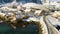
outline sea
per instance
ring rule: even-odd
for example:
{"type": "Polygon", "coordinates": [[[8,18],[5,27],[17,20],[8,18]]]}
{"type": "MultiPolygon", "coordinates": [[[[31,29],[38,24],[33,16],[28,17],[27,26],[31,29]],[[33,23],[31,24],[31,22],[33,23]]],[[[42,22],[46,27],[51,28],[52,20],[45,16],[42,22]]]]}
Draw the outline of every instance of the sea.
{"type": "MultiPolygon", "coordinates": [[[[32,3],[42,4],[41,0],[16,0],[16,2],[22,2],[23,4],[25,3],[34,2],[32,3]]],[[[14,1],[15,0],[0,0],[0,6],[1,4],[10,3],[14,1]]]]}

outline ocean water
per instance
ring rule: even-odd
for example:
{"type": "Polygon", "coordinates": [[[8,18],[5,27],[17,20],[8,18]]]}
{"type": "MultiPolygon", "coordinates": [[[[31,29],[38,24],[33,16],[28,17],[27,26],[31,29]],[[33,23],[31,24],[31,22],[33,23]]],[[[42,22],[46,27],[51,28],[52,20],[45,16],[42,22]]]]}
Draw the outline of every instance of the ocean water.
{"type": "Polygon", "coordinates": [[[36,31],[38,27],[36,26],[38,25],[32,25],[34,26],[30,25],[29,25],[24,28],[18,27],[17,29],[13,29],[12,27],[5,24],[6,23],[1,23],[0,26],[0,34],[38,34],[38,31],[36,31]]]}
{"type": "MultiPolygon", "coordinates": [[[[39,0],[16,0],[16,2],[21,2],[24,3],[22,4],[31,2],[40,4],[43,3],[39,0]]],[[[0,4],[10,3],[14,1],[12,0],[0,0],[0,4]]]]}

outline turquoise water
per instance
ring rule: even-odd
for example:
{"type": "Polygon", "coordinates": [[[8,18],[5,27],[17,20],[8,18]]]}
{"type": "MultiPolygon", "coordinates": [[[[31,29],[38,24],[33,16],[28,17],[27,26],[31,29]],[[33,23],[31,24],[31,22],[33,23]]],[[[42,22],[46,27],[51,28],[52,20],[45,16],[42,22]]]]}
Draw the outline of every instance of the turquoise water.
{"type": "Polygon", "coordinates": [[[38,34],[38,30],[36,29],[38,29],[37,25],[32,25],[34,26],[30,25],[29,25],[24,28],[18,27],[17,29],[13,29],[13,28],[3,23],[1,24],[0,25],[0,34],[38,34]]]}
{"type": "MultiPolygon", "coordinates": [[[[40,4],[42,4],[41,0],[17,0],[17,2],[28,3],[28,2],[32,2],[40,4]]],[[[13,2],[13,0],[0,0],[0,4],[9,3],[13,2]]],[[[60,0],[49,0],[50,2],[59,1],[60,1],[60,0]]]]}
{"type": "MultiPolygon", "coordinates": [[[[33,2],[34,3],[41,4],[41,1],[39,0],[16,0],[16,2],[22,2],[23,4],[26,3],[33,2]]],[[[0,4],[10,3],[14,1],[12,0],[0,0],[0,4]]]]}

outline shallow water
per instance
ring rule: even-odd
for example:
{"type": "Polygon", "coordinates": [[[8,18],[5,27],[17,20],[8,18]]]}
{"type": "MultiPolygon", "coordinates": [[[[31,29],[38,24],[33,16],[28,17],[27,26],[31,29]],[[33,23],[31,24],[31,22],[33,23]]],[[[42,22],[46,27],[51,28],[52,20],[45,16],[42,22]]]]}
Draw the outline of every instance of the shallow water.
{"type": "Polygon", "coordinates": [[[13,29],[13,28],[3,23],[1,24],[0,25],[0,34],[38,34],[38,32],[37,27],[38,29],[37,25],[31,25],[31,24],[25,27],[26,28],[18,27],[17,29],[13,29]]]}
{"type": "MultiPolygon", "coordinates": [[[[16,0],[16,2],[23,3],[23,4],[31,2],[39,4],[43,3],[39,0],[16,0]]],[[[12,0],[0,0],[0,4],[10,3],[14,1],[12,0]]]]}

